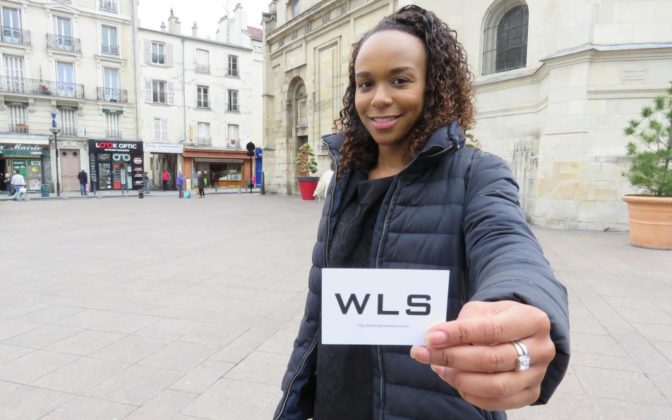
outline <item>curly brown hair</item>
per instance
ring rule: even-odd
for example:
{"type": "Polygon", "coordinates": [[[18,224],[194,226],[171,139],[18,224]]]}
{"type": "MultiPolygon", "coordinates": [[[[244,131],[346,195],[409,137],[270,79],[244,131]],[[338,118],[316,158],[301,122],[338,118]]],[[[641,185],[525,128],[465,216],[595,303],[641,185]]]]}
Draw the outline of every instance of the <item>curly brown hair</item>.
{"type": "Polygon", "coordinates": [[[473,78],[467,63],[467,55],[463,47],[457,40],[457,33],[449,27],[433,13],[415,5],[410,5],[385,18],[354,45],[349,64],[349,79],[347,88],[343,98],[343,107],[334,123],[336,130],[344,132],[344,142],[340,150],[342,171],[339,172],[339,176],[351,170],[369,171],[376,165],[378,156],[378,146],[360,120],[355,105],[355,61],[362,45],[374,33],[390,30],[402,31],[420,39],[425,46],[427,57],[427,70],[423,112],[408,134],[409,140],[406,144],[405,157],[409,162],[419,153],[432,132],[451,121],[458,121],[463,129],[470,128],[474,121],[474,107],[472,103],[473,87],[473,78]]]}

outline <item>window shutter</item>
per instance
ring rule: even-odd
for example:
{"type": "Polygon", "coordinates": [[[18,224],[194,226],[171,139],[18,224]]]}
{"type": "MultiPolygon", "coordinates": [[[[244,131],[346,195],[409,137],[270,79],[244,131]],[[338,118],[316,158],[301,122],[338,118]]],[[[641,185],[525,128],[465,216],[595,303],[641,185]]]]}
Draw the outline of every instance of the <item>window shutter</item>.
{"type": "Polygon", "coordinates": [[[165,64],[170,67],[174,66],[173,65],[173,45],[168,43],[166,44],[165,45],[165,64]]]}
{"type": "Polygon", "coordinates": [[[145,79],[145,101],[149,103],[153,102],[152,99],[152,81],[148,79],[145,79]]]}
{"type": "Polygon", "coordinates": [[[171,105],[173,105],[174,95],[174,85],[172,82],[168,82],[167,85],[167,103],[171,105]]]}
{"type": "Polygon", "coordinates": [[[144,52],[145,64],[151,64],[152,62],[152,50],[151,52],[152,46],[151,41],[145,39],[144,44],[144,52]]]}

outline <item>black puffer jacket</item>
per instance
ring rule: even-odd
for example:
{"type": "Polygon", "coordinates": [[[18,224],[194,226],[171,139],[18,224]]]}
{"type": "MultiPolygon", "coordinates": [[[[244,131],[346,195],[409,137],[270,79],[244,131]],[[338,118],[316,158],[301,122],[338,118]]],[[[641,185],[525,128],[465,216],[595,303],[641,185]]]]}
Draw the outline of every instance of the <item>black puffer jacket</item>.
{"type": "MultiPolygon", "coordinates": [[[[514,300],[538,307],[548,314],[552,326],[551,335],[556,347],[556,355],[544,379],[539,404],[547,401],[564,375],[569,361],[569,327],[566,290],[555,278],[519,207],[517,186],[507,165],[499,158],[472,148],[463,148],[464,138],[457,124],[453,123],[438,130],[432,135],[420,154],[395,177],[384,199],[374,230],[369,266],[375,268],[450,269],[451,273],[448,320],[454,320],[466,301],[514,300]]],[[[374,401],[371,409],[373,419],[505,419],[504,413],[481,410],[464,401],[453,388],[439,378],[430,368],[411,359],[408,346],[378,346],[374,356],[374,401]]],[[[347,174],[330,186],[314,249],[305,312],[282,385],[284,393],[275,414],[275,419],[306,419],[313,415],[317,345],[320,335],[321,268],[328,267],[327,252],[347,178],[347,174]]],[[[343,138],[340,134],[323,138],[336,162],[343,138]]]]}

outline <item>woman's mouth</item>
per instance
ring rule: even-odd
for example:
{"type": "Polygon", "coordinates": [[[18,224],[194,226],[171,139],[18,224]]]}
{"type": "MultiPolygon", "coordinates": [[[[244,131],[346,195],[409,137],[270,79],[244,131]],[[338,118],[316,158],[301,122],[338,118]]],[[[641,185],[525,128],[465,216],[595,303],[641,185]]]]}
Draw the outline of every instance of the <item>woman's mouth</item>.
{"type": "Polygon", "coordinates": [[[371,117],[369,118],[373,127],[379,130],[383,130],[391,128],[399,121],[400,116],[399,115],[395,116],[389,116],[371,117]]]}

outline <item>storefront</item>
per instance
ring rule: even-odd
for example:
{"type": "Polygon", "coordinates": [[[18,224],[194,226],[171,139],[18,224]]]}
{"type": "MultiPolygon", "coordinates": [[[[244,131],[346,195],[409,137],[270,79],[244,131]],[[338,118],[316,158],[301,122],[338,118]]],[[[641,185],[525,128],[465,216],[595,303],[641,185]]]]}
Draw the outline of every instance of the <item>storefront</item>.
{"type": "MultiPolygon", "coordinates": [[[[26,186],[29,191],[40,191],[41,185],[49,183],[50,179],[50,158],[48,140],[31,140],[31,143],[12,142],[6,143],[0,143],[0,172],[4,178],[4,174],[10,174],[10,177],[18,170],[26,181],[26,186]]],[[[5,189],[4,182],[1,188],[5,189]]]]}
{"type": "Polygon", "coordinates": [[[149,154],[149,159],[146,169],[149,173],[150,181],[150,187],[158,187],[162,185],[162,181],[161,176],[164,169],[167,169],[171,176],[169,183],[171,189],[175,188],[175,181],[177,173],[182,170],[181,156],[183,152],[183,145],[179,144],[147,142],[144,145],[144,151],[149,154]]]}
{"type": "Polygon", "coordinates": [[[143,188],[144,158],[143,153],[143,143],[138,141],[95,140],[89,140],[89,156],[91,180],[91,186],[97,190],[138,190],[143,188]]]}
{"type": "Polygon", "coordinates": [[[188,179],[187,188],[194,188],[196,185],[196,179],[198,170],[206,174],[207,182],[208,186],[214,186],[216,182],[217,187],[226,188],[245,188],[249,179],[253,178],[252,167],[253,169],[252,158],[244,151],[236,151],[220,149],[190,148],[185,147],[183,152],[184,162],[184,176],[188,179]]]}

